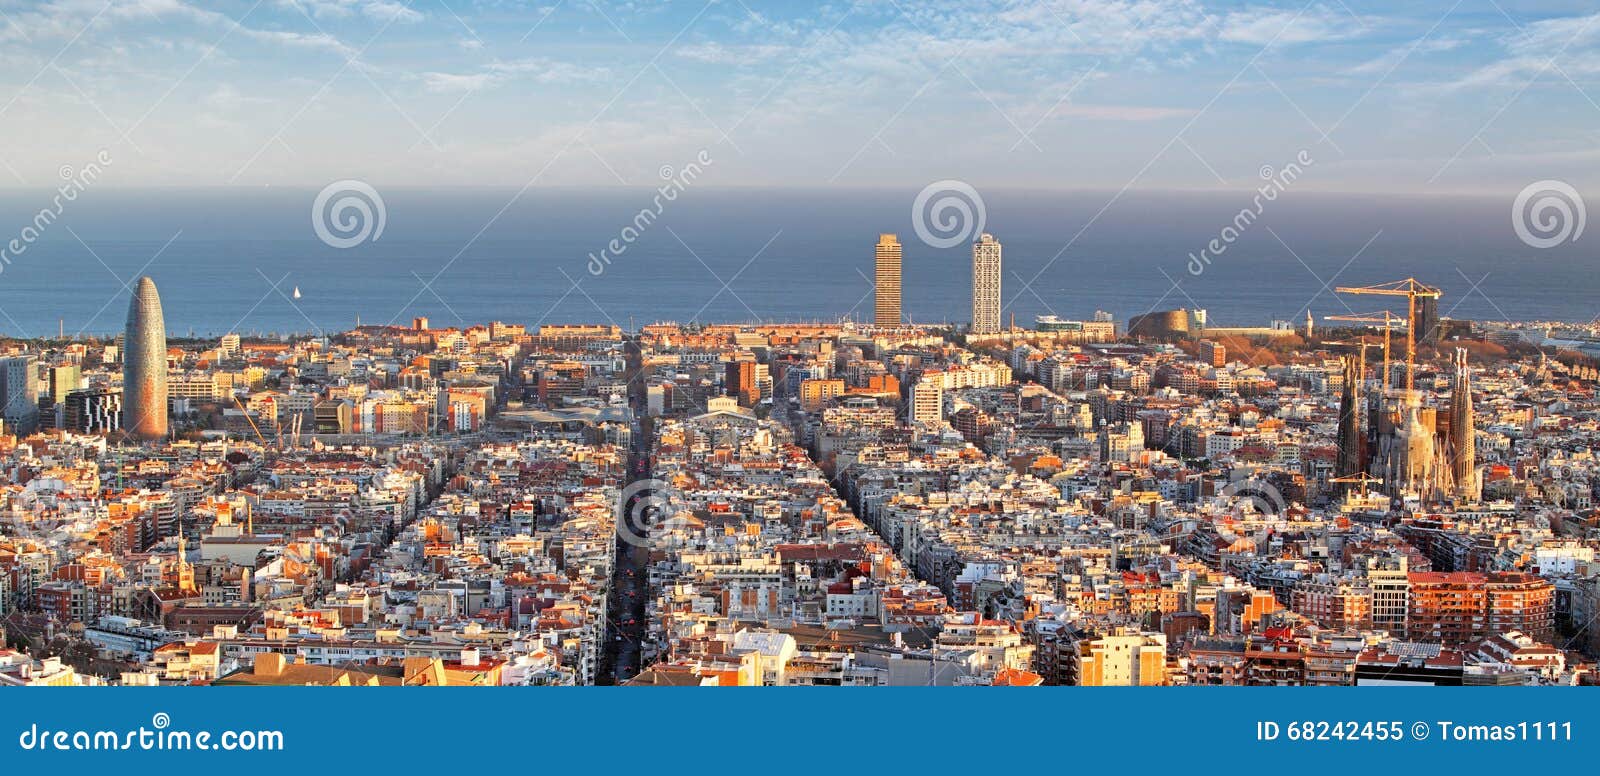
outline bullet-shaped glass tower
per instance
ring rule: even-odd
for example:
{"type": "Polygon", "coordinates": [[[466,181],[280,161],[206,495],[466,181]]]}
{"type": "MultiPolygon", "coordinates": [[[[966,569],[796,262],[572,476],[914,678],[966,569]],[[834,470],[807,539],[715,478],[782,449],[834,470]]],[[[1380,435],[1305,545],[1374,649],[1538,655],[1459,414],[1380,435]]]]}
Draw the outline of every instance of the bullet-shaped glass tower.
{"type": "Polygon", "coordinates": [[[168,432],[166,337],[161,303],[154,281],[148,276],[139,279],[130,302],[126,323],[124,363],[123,428],[133,439],[148,440],[164,438],[168,432]]]}

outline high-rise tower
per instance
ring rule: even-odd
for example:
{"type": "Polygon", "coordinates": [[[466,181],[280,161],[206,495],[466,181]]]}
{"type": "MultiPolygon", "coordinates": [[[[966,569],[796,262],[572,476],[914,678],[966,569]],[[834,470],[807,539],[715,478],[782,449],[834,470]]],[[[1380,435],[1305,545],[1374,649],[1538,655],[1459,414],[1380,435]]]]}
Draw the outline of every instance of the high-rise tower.
{"type": "Polygon", "coordinates": [[[975,334],[994,334],[1000,332],[1002,246],[991,234],[983,233],[973,245],[973,288],[971,332],[975,334]]]}
{"type": "Polygon", "coordinates": [[[902,248],[895,233],[881,233],[875,252],[875,324],[882,326],[898,326],[902,322],[901,299],[901,280],[902,248]]]}
{"type": "Polygon", "coordinates": [[[1439,295],[1424,295],[1417,297],[1414,312],[1409,323],[1415,332],[1416,342],[1433,344],[1439,341],[1439,295]]]}
{"type": "Polygon", "coordinates": [[[130,301],[124,341],[123,428],[132,438],[143,440],[161,439],[168,434],[167,379],[167,349],[163,313],[157,289],[152,279],[147,276],[140,278],[130,301]]]}
{"type": "Polygon", "coordinates": [[[0,359],[0,412],[7,430],[21,437],[31,434],[38,428],[40,415],[38,391],[37,356],[29,352],[0,359]]]}

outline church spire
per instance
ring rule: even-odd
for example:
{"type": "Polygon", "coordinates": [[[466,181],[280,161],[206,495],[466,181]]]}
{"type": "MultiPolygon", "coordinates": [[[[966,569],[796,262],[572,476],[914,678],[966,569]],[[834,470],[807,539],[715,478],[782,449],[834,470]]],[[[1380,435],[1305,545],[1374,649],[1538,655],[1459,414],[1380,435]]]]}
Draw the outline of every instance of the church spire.
{"type": "Polygon", "coordinates": [[[1367,471],[1366,438],[1363,427],[1363,388],[1366,370],[1365,361],[1365,343],[1360,343],[1354,356],[1347,356],[1342,359],[1344,381],[1341,394],[1338,433],[1338,453],[1336,475],[1342,477],[1362,474],[1367,471]]]}
{"type": "Polygon", "coordinates": [[[1479,498],[1478,479],[1475,455],[1475,421],[1471,390],[1471,371],[1467,361],[1467,351],[1463,348],[1457,348],[1453,356],[1454,378],[1450,407],[1450,438],[1451,467],[1456,495],[1461,499],[1471,501],[1479,498]]]}
{"type": "Polygon", "coordinates": [[[177,573],[178,579],[178,586],[181,591],[188,593],[196,591],[193,566],[187,561],[187,542],[183,528],[182,519],[180,516],[178,523],[177,573]]]}

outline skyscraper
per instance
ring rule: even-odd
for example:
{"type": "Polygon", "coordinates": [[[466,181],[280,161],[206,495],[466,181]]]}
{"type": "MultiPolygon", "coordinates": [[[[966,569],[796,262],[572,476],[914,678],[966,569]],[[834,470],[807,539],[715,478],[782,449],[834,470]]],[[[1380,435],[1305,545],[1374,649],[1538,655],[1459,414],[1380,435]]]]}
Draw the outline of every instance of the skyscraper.
{"type": "Polygon", "coordinates": [[[895,233],[882,233],[876,246],[875,259],[875,324],[882,326],[897,326],[902,322],[901,299],[901,279],[902,249],[895,233]]]}
{"type": "Polygon", "coordinates": [[[760,397],[757,385],[757,363],[749,360],[736,360],[727,363],[725,369],[725,395],[735,398],[743,406],[752,407],[758,402],[760,397]]]}
{"type": "Polygon", "coordinates": [[[82,389],[69,392],[63,399],[62,427],[77,433],[107,433],[117,431],[121,425],[123,404],[121,392],[116,390],[82,389]]]}
{"type": "Polygon", "coordinates": [[[1409,322],[1417,344],[1437,343],[1439,338],[1439,295],[1435,293],[1430,295],[1420,295],[1416,298],[1413,318],[1409,322]]]}
{"type": "Polygon", "coordinates": [[[971,332],[975,334],[994,334],[1000,332],[1002,245],[990,234],[984,232],[973,246],[973,288],[971,332]]]}
{"type": "Polygon", "coordinates": [[[0,408],[7,428],[18,436],[25,436],[37,430],[39,418],[39,398],[38,394],[37,355],[25,353],[0,359],[0,408]]]}
{"type": "Polygon", "coordinates": [[[69,393],[81,387],[82,379],[80,366],[76,364],[64,364],[50,367],[48,371],[48,390],[52,403],[61,404],[69,393]]]}
{"type": "Polygon", "coordinates": [[[166,336],[160,299],[154,281],[147,276],[139,279],[129,305],[124,342],[123,429],[133,438],[147,440],[164,438],[168,432],[166,336]]]}

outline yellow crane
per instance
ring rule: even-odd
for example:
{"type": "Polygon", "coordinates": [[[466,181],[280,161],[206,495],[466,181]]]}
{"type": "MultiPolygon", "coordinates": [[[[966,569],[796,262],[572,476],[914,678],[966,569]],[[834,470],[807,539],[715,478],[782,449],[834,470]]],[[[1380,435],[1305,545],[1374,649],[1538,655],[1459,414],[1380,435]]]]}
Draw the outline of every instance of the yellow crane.
{"type": "Polygon", "coordinates": [[[1407,298],[1408,309],[1407,320],[1405,388],[1408,393],[1414,389],[1414,371],[1416,359],[1416,333],[1414,324],[1417,318],[1417,298],[1431,298],[1437,300],[1442,294],[1441,290],[1422,283],[1414,278],[1408,278],[1400,281],[1361,287],[1337,287],[1335,292],[1359,295],[1403,296],[1407,298]]]}
{"type": "MultiPolygon", "coordinates": [[[[1391,355],[1391,333],[1406,319],[1387,310],[1373,313],[1352,315],[1335,315],[1325,316],[1326,320],[1335,321],[1380,324],[1374,327],[1383,329],[1382,354],[1382,385],[1385,389],[1389,388],[1391,355]]],[[[1362,342],[1361,346],[1366,347],[1367,343],[1362,342]]]]}
{"type": "Polygon", "coordinates": [[[1329,478],[1329,483],[1367,485],[1382,484],[1382,479],[1371,475],[1365,472],[1329,478]]]}

